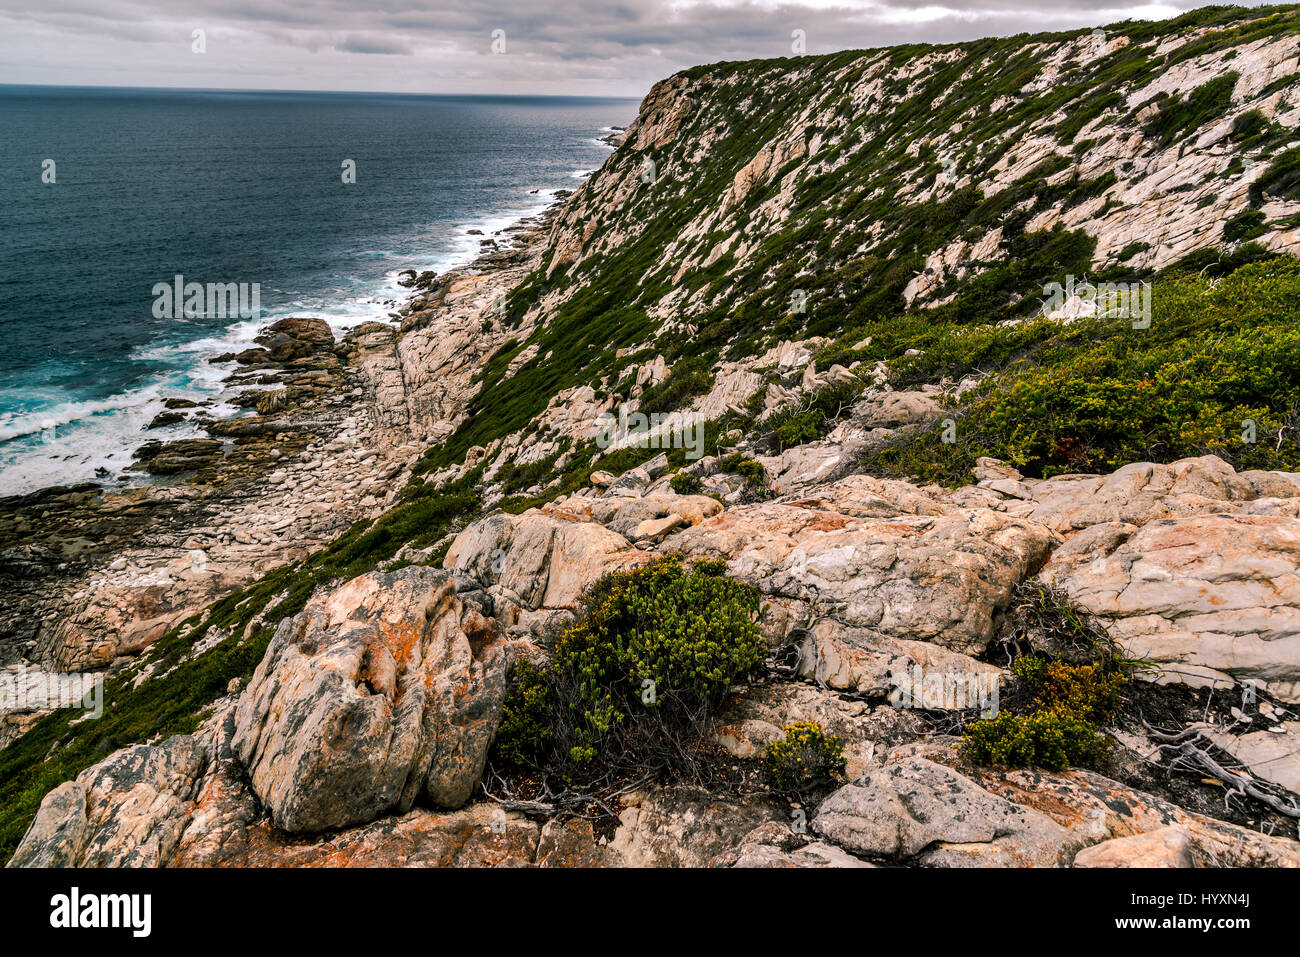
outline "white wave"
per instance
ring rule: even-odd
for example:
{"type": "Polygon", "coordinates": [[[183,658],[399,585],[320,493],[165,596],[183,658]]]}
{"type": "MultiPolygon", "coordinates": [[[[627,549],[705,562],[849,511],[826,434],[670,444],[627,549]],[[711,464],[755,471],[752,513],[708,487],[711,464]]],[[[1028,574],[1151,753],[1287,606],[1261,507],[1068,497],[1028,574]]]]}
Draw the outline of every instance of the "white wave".
{"type": "MultiPolygon", "coordinates": [[[[131,460],[132,452],[148,440],[197,437],[207,434],[189,420],[156,430],[145,430],[170,397],[200,402],[206,414],[219,419],[241,413],[231,402],[236,393],[258,387],[248,382],[232,387],[225,381],[233,370],[230,364],[211,362],[213,357],[254,347],[257,334],[276,320],[294,315],[325,319],[337,337],[368,321],[385,322],[412,293],[397,282],[405,270],[445,272],[469,266],[482,252],[480,241],[493,237],[506,246],[509,228],[546,210],[561,189],[521,190],[507,208],[471,222],[430,227],[442,251],[423,257],[370,248],[357,253],[360,257],[401,261],[367,289],[341,286],[266,312],[261,317],[237,323],[221,331],[179,342],[155,343],[134,350],[132,358],[172,367],[140,387],[104,399],[56,402],[40,410],[0,416],[0,495],[19,494],[52,485],[98,479],[120,472],[131,460]]],[[[119,477],[121,483],[142,484],[152,481],[145,475],[119,477]]],[[[578,170],[570,175],[582,179],[595,170],[578,170]]]]}

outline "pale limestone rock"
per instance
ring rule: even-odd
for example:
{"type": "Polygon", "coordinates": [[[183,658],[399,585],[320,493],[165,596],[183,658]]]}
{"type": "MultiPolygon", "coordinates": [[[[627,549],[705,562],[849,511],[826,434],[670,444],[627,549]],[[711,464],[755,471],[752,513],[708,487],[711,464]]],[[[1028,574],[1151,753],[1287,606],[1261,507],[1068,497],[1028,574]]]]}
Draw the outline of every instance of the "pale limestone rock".
{"type": "Polygon", "coordinates": [[[168,864],[192,812],[192,802],[209,755],[202,740],[178,735],[156,746],[138,745],[119,751],[48,794],[8,866],[156,867],[168,864]]]}
{"type": "Polygon", "coordinates": [[[1184,826],[1173,825],[1144,833],[1108,840],[1079,851],[1073,862],[1073,867],[1090,868],[1190,868],[1194,866],[1191,850],[1193,841],[1192,835],[1184,826]]]}
{"type": "Polygon", "coordinates": [[[927,641],[964,654],[979,653],[993,634],[993,614],[1007,603],[1014,585],[1047,557],[1053,538],[1044,527],[983,509],[965,509],[941,504],[913,487],[855,476],[819,489],[819,496],[798,501],[739,506],[674,535],[664,547],[693,557],[725,560],[732,575],[750,582],[770,597],[816,604],[821,614],[833,614],[848,626],[867,629],[892,638],[927,641]]]}
{"type": "Polygon", "coordinates": [[[613,557],[632,549],[626,538],[593,522],[566,520],[532,509],[520,515],[499,514],[470,524],[452,543],[443,566],[527,610],[556,609],[574,610],[582,593],[606,572],[613,557]]]}
{"type": "Polygon", "coordinates": [[[636,525],[629,537],[634,542],[656,543],[662,540],[676,528],[687,521],[682,517],[674,512],[662,518],[652,519],[646,519],[636,525]]]}
{"type": "Polygon", "coordinates": [[[695,867],[707,865],[711,859],[736,844],[759,824],[776,818],[776,814],[766,802],[749,797],[733,800],[719,800],[696,794],[666,790],[653,791],[643,795],[619,814],[619,826],[609,847],[618,857],[621,867],[695,867]]]}
{"type": "Polygon", "coordinates": [[[942,417],[943,407],[931,395],[921,392],[887,392],[866,398],[854,406],[854,415],[862,420],[866,427],[895,427],[928,423],[942,417]]]}
{"type": "Polygon", "coordinates": [[[1289,516],[1246,514],[1197,514],[1149,521],[1139,528],[1117,522],[1092,528],[1086,539],[1056,553],[1043,570],[1043,579],[1062,588],[1079,607],[1112,621],[1110,633],[1132,656],[1149,659],[1189,681],[1226,683],[1255,678],[1289,701],[1300,678],[1300,519],[1289,516]]]}
{"type": "MultiPolygon", "coordinates": [[[[833,620],[824,618],[810,629],[800,647],[799,673],[834,688],[883,695],[896,688],[896,680],[911,675],[918,666],[924,675],[970,678],[991,690],[997,686],[1000,669],[962,653],[949,650],[934,642],[895,638],[867,629],[846,628],[833,620]]],[[[933,708],[950,707],[943,692],[931,695],[923,682],[914,695],[933,708]]]]}
{"type": "Polygon", "coordinates": [[[395,809],[406,811],[421,794],[436,804],[454,808],[464,803],[477,783],[501,712],[509,655],[507,646],[494,636],[494,624],[460,605],[449,574],[412,566],[392,574],[367,574],[309,603],[302,613],[282,623],[236,709],[233,749],[248,770],[254,791],[270,809],[277,826],[287,831],[311,831],[364,823],[395,809]]]}
{"type": "Polygon", "coordinates": [[[1044,814],[1021,807],[987,792],[961,773],[920,758],[893,763],[835,792],[820,805],[811,825],[815,833],[857,855],[914,861],[928,866],[1060,866],[1075,847],[1075,837],[1044,814]]]}

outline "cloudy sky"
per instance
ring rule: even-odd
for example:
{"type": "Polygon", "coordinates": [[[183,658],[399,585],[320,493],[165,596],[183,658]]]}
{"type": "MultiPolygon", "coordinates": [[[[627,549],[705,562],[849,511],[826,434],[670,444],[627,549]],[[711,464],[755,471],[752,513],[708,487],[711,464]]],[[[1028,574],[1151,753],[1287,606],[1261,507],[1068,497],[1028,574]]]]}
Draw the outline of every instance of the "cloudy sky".
{"type": "Polygon", "coordinates": [[[917,41],[943,42],[992,35],[1097,26],[1126,19],[1162,19],[1203,4],[1194,0],[1164,0],[1128,5],[1109,0],[612,0],[226,0],[0,0],[0,83],[464,93],[526,93],[642,96],[652,82],[686,66],[721,60],[790,55],[793,30],[804,30],[808,54],[917,41]],[[196,52],[195,31],[202,31],[203,52],[196,52]]]}

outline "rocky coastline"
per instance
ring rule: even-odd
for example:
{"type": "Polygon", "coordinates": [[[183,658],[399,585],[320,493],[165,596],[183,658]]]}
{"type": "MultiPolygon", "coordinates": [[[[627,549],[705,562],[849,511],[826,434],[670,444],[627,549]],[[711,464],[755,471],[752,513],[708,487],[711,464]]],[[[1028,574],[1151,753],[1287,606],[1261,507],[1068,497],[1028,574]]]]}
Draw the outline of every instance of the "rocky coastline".
{"type": "MultiPolygon", "coordinates": [[[[258,334],[256,347],[210,360],[234,365],[227,384],[249,387],[234,400],[252,413],[222,420],[200,420],[209,437],[145,443],[131,468],[154,477],[150,483],[117,488],[88,483],[0,499],[0,669],[40,673],[113,672],[179,622],[274,567],[302,559],[360,521],[372,518],[391,505],[448,411],[463,401],[468,382],[453,348],[473,328],[480,350],[491,350],[494,336],[483,327],[497,293],[516,284],[539,256],[557,205],[499,231],[472,263],[437,276],[408,277],[413,292],[388,323],[368,322],[336,339],[324,320],[294,317],[277,321],[258,334]],[[415,350],[427,350],[435,365],[410,370],[415,350]]],[[[0,715],[0,747],[45,713],[22,707],[0,715]]],[[[175,401],[167,409],[183,416],[203,411],[175,401]]]]}
{"type": "Polygon", "coordinates": [[[656,84],[608,161],[560,204],[455,275],[416,275],[399,322],[366,324],[334,344],[306,319],[271,328],[243,361],[250,379],[302,364],[249,400],[257,414],[212,426],[224,444],[150,449],[147,463],[164,471],[196,465],[192,481],[116,494],[82,486],[4,503],[6,660],[113,675],[101,727],[60,712],[15,722],[0,767],[32,778],[22,788],[1,776],[9,866],[1068,867],[1300,867],[1300,448],[1295,433],[1300,285],[1295,182],[1300,48],[1290,13],[1210,10],[1201,21],[923,49],[700,67],[656,84]],[[1074,293],[1059,309],[1037,308],[1035,288],[1131,270],[1157,287],[1150,316],[1100,315],[1074,293]],[[642,773],[661,693],[687,705],[690,745],[642,773]],[[1113,94],[1071,122],[1055,90],[1090,101],[1101,87],[1113,94]],[[642,415],[642,431],[609,441],[611,414],[642,415]],[[1248,244],[1222,227],[1241,215],[1262,228],[1248,244]],[[949,697],[950,687],[999,691],[1001,703],[949,697]],[[777,780],[792,752],[803,790],[777,780]],[[827,773],[802,776],[819,740],[827,773]],[[1255,184],[1241,172],[1283,150],[1255,184]],[[937,161],[976,136],[982,148],[937,161]]]}

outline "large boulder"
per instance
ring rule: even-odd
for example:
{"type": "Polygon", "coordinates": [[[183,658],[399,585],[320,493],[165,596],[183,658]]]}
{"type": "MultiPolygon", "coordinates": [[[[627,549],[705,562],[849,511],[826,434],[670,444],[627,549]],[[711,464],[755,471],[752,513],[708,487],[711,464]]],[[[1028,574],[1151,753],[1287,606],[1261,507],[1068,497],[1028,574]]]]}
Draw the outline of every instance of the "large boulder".
{"type": "Polygon", "coordinates": [[[178,735],[156,746],[138,745],[117,752],[46,795],[33,822],[7,866],[14,867],[154,867],[168,865],[190,820],[193,799],[210,755],[200,738],[178,735]]]}
{"type": "Polygon", "coordinates": [[[1126,523],[1106,523],[1077,534],[1046,566],[1042,577],[1063,589],[1077,606],[1113,621],[1109,631],[1131,656],[1149,659],[1186,682],[1228,685],[1247,678],[1265,684],[1279,699],[1300,701],[1300,521],[1293,513],[1300,501],[1272,499],[1251,504],[1269,507],[1270,515],[1243,511],[1155,519],[1139,527],[1126,523]]]}
{"type": "Polygon", "coordinates": [[[797,722],[817,723],[826,734],[841,738],[846,765],[845,774],[851,780],[869,772],[874,756],[925,733],[929,727],[912,710],[888,707],[871,707],[863,700],[849,699],[807,682],[766,682],[757,684],[734,696],[727,702],[714,725],[712,739],[738,758],[762,760],[768,745],[785,737],[784,727],[797,722]]]}
{"type": "Polygon", "coordinates": [[[949,692],[959,684],[972,690],[983,689],[990,695],[997,686],[1002,669],[933,642],[894,638],[870,629],[845,627],[831,617],[820,620],[804,631],[804,638],[799,647],[798,673],[833,688],[881,696],[904,693],[918,704],[933,708],[968,706],[948,704],[949,692]],[[941,681],[937,689],[933,680],[927,685],[927,677],[941,681]]]}
{"type": "Polygon", "coordinates": [[[266,348],[271,359],[277,362],[284,362],[306,357],[315,352],[330,350],[334,344],[334,336],[327,322],[316,317],[288,317],[274,323],[258,335],[256,341],[266,348]]]}
{"type": "Polygon", "coordinates": [[[819,807],[811,825],[815,835],[859,857],[923,866],[1186,866],[1300,866],[1300,843],[1185,811],[1174,804],[1089,771],[1009,771],[960,765],[957,753],[940,739],[900,746],[885,756],[884,765],[830,795],[819,807]]]}
{"type": "Polygon", "coordinates": [[[822,802],[812,823],[815,833],[857,855],[907,861],[929,866],[1059,866],[1067,862],[1077,843],[1068,831],[1043,814],[990,794],[963,774],[921,758],[912,758],[888,765],[837,791],[822,802]]]}
{"type": "Polygon", "coordinates": [[[1300,483],[1292,473],[1257,471],[1234,472],[1232,466],[1213,455],[1179,460],[1169,464],[1133,463],[1106,475],[1064,475],[1040,482],[1024,481],[1030,499],[1007,506],[1010,511],[1046,525],[1065,535],[1097,524],[1121,522],[1140,526],[1152,520],[1223,511],[1237,511],[1246,503],[1262,499],[1293,499],[1300,495],[1300,483]]]}
{"type": "Polygon", "coordinates": [[[736,507],[669,537],[659,550],[725,561],[731,575],[752,583],[773,600],[796,604],[815,617],[833,617],[847,627],[865,629],[888,638],[930,642],[966,655],[982,652],[993,634],[995,614],[1009,602],[1012,588],[1045,561],[1055,540],[1044,526],[983,508],[964,508],[944,503],[905,483],[883,482],[864,476],[853,476],[820,488],[817,494],[804,499],[736,507]]]}
{"type": "Polygon", "coordinates": [[[1084,849],[1075,856],[1072,866],[1080,868],[1194,868],[1192,834],[1185,828],[1177,824],[1140,834],[1112,839],[1084,849]]]}
{"type": "MultiPolygon", "coordinates": [[[[1151,833],[1175,824],[1185,829],[1190,838],[1186,848],[1197,866],[1232,867],[1300,867],[1300,843],[1291,838],[1268,834],[1184,810],[1169,801],[1122,784],[1094,772],[1083,770],[1052,772],[1033,770],[1005,772],[984,768],[962,768],[966,775],[984,789],[1020,806],[1042,812],[1074,835],[1079,845],[1091,846],[1116,839],[1151,833]]],[[[1151,852],[1151,841],[1130,848],[1132,854],[1151,852]]],[[[1083,866],[1096,866],[1098,852],[1084,856],[1083,866]]],[[[1114,861],[1113,850],[1103,860],[1114,861]]]]}
{"type": "Polygon", "coordinates": [[[821,841],[814,841],[795,827],[774,822],[767,822],[754,829],[734,848],[714,858],[710,863],[710,867],[758,868],[870,868],[875,866],[858,858],[831,844],[821,841]]]}
{"type": "Polygon", "coordinates": [[[875,394],[862,400],[853,407],[853,415],[866,428],[882,427],[889,428],[923,424],[942,418],[943,407],[933,395],[924,392],[892,391],[875,394]]]}
{"type": "Polygon", "coordinates": [[[369,573],[311,601],[300,614],[282,623],[238,704],[233,749],[248,770],[254,790],[282,829],[293,832],[322,830],[367,822],[395,809],[405,812],[421,794],[437,805],[454,808],[465,803],[478,781],[502,711],[509,649],[488,620],[459,601],[450,574],[412,566],[390,574],[369,573]]]}
{"type": "Polygon", "coordinates": [[[616,563],[620,555],[633,551],[628,539],[600,524],[531,510],[519,515],[501,513],[472,523],[453,540],[443,564],[473,587],[487,590],[495,600],[497,615],[506,625],[542,625],[557,613],[576,611],[582,594],[616,563]]]}

